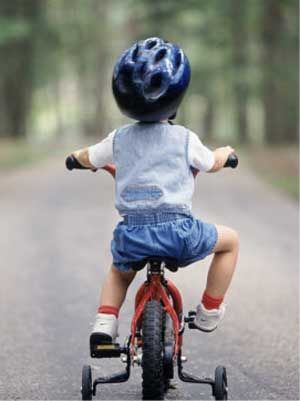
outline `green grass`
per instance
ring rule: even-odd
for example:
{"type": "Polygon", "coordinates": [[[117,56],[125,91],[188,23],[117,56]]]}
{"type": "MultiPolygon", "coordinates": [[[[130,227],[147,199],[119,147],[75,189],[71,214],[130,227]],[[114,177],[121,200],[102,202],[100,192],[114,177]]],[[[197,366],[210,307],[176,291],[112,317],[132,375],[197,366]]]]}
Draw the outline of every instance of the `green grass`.
{"type": "Polygon", "coordinates": [[[281,146],[266,146],[243,148],[242,151],[243,158],[246,158],[248,166],[256,172],[274,187],[285,193],[292,198],[299,199],[299,153],[298,146],[294,145],[283,145],[281,146]]]}
{"type": "Polygon", "coordinates": [[[43,153],[41,150],[26,142],[21,140],[16,140],[0,139],[0,166],[1,170],[8,170],[30,164],[35,161],[39,160],[43,157],[43,153]]]}
{"type": "Polygon", "coordinates": [[[28,166],[54,156],[59,156],[64,157],[66,153],[73,149],[71,145],[69,146],[63,145],[60,143],[53,143],[33,144],[29,143],[24,140],[18,140],[0,139],[0,167],[1,171],[6,171],[21,168],[25,166],[28,166]]]}
{"type": "Polygon", "coordinates": [[[282,176],[276,176],[278,177],[274,177],[271,179],[271,183],[277,188],[285,192],[291,197],[297,199],[299,199],[299,181],[298,177],[282,176]]]}

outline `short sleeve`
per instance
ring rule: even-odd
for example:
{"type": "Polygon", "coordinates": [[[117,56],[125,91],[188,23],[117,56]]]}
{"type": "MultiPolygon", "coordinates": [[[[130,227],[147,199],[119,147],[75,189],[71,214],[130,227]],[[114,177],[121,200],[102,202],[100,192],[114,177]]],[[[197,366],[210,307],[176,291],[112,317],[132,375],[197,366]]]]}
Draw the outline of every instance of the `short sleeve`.
{"type": "Polygon", "coordinates": [[[89,156],[89,160],[92,165],[96,168],[100,168],[104,166],[113,162],[113,140],[115,133],[116,130],[114,130],[105,138],[100,142],[96,144],[91,146],[88,148],[89,156]]]}
{"type": "Polygon", "coordinates": [[[215,162],[214,153],[202,143],[198,136],[193,132],[189,130],[189,136],[188,157],[190,165],[200,171],[204,171],[206,172],[210,170],[213,166],[215,162]]]}

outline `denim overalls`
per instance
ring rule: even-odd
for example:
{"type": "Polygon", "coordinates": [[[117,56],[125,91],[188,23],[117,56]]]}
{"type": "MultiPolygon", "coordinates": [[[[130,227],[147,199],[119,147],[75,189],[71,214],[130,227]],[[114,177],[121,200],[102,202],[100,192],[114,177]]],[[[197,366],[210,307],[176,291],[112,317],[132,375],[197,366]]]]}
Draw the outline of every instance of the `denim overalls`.
{"type": "Polygon", "coordinates": [[[215,226],[195,219],[191,216],[192,197],[194,190],[194,178],[188,160],[188,147],[189,133],[185,127],[160,122],[156,123],[136,123],[119,128],[114,135],[113,146],[113,160],[116,166],[115,189],[116,208],[124,219],[115,229],[111,246],[114,264],[120,271],[129,271],[131,262],[140,260],[150,256],[162,256],[176,258],[180,266],[185,266],[203,258],[212,252],[217,240],[217,232],[215,226]]]}

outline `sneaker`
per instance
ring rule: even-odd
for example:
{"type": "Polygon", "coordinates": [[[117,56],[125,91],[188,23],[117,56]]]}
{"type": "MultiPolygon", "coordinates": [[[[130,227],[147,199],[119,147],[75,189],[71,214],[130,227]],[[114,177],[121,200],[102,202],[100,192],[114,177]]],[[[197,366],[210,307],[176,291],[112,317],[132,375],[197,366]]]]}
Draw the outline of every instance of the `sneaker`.
{"type": "Polygon", "coordinates": [[[216,329],[218,325],[219,322],[223,319],[225,312],[225,305],[223,302],[218,309],[212,309],[210,310],[206,309],[202,303],[200,303],[197,307],[197,312],[194,321],[195,326],[200,330],[201,330],[205,332],[210,332],[216,329]]]}
{"type": "Polygon", "coordinates": [[[110,314],[98,313],[96,316],[96,318],[90,338],[90,343],[95,345],[104,344],[114,344],[118,335],[118,320],[115,315],[110,314]]]}

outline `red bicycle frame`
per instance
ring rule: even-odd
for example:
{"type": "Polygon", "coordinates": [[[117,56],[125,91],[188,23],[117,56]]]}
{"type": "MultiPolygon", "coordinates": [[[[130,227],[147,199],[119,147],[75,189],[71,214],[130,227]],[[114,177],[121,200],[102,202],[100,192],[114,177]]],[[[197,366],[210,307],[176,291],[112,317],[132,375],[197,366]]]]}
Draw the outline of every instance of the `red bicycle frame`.
{"type": "Polygon", "coordinates": [[[135,311],[131,325],[131,349],[132,353],[135,353],[135,341],[137,329],[141,324],[141,320],[146,303],[150,300],[157,300],[163,305],[165,312],[169,314],[173,323],[174,335],[174,341],[173,358],[177,355],[181,348],[182,344],[182,337],[180,334],[180,327],[182,316],[182,311],[183,307],[182,302],[182,298],[180,292],[175,285],[170,279],[165,279],[160,273],[150,273],[147,281],[142,284],[137,292],[135,299],[135,311]]]}

